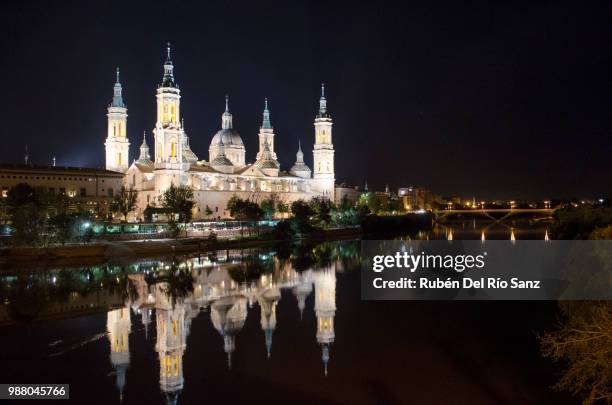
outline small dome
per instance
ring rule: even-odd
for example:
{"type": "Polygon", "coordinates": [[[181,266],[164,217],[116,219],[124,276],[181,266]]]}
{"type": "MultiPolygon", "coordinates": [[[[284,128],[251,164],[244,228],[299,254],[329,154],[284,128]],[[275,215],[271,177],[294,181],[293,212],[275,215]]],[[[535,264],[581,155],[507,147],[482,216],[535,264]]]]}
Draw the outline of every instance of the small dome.
{"type": "Polygon", "coordinates": [[[272,160],[262,160],[255,163],[255,166],[262,169],[278,169],[279,167],[278,163],[276,161],[272,160]]]}
{"type": "Polygon", "coordinates": [[[225,147],[244,147],[243,142],[239,134],[236,130],[232,129],[221,129],[216,133],[211,141],[210,147],[214,147],[218,146],[222,142],[225,147]]]}
{"type": "Polygon", "coordinates": [[[211,161],[211,166],[233,166],[232,162],[223,154],[221,154],[211,161]]]}

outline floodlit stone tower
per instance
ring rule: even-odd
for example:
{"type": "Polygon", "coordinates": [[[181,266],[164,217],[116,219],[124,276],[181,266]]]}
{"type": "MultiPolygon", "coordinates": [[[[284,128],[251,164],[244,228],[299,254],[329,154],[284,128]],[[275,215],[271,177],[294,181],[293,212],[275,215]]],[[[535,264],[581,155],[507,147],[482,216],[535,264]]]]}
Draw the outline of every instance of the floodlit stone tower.
{"type": "Polygon", "coordinates": [[[129,142],[126,131],[127,119],[127,109],[122,97],[122,87],[119,76],[119,68],[117,68],[116,75],[116,82],[114,86],[114,93],[112,101],[107,110],[108,129],[105,144],[106,160],[106,169],[126,173],[129,163],[129,142]]]}
{"type": "Polygon", "coordinates": [[[157,122],[153,130],[155,155],[154,162],[156,172],[155,181],[155,189],[161,193],[167,189],[171,183],[177,185],[186,183],[183,173],[189,169],[190,164],[196,162],[197,158],[190,149],[188,139],[185,133],[180,113],[180,90],[174,78],[170,44],[168,43],[166,60],[164,64],[164,73],[161,84],[157,90],[157,122]]]}
{"type": "Polygon", "coordinates": [[[321,95],[319,103],[319,110],[314,122],[315,130],[315,141],[313,153],[313,178],[314,180],[313,189],[333,201],[334,197],[334,185],[335,181],[334,162],[334,150],[332,140],[332,119],[327,109],[326,100],[324,93],[324,86],[322,83],[321,90],[321,95]]]}
{"type": "Polygon", "coordinates": [[[270,153],[271,159],[275,161],[277,160],[277,156],[274,150],[274,133],[270,118],[270,112],[268,106],[268,100],[269,99],[265,98],[265,104],[263,114],[262,124],[260,128],[259,135],[259,150],[256,159],[261,160],[265,152],[265,147],[266,143],[270,153]]]}

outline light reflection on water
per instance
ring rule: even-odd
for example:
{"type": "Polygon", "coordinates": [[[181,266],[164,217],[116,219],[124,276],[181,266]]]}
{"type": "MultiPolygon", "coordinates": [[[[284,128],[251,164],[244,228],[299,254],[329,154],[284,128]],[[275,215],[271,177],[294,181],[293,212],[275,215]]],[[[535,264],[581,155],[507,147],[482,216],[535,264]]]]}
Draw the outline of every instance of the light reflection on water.
{"type": "MultiPolygon", "coordinates": [[[[159,370],[159,387],[169,404],[176,404],[184,384],[183,362],[192,322],[202,312],[209,312],[209,320],[223,341],[218,348],[225,353],[227,369],[232,369],[232,356],[236,349],[237,339],[250,313],[259,312],[261,332],[266,346],[260,347],[269,359],[273,352],[273,339],[277,324],[277,307],[285,291],[294,296],[295,314],[301,318],[306,307],[306,300],[312,294],[314,298],[315,329],[311,335],[320,348],[321,373],[327,375],[335,338],[334,321],[336,310],[336,274],[359,267],[359,243],[353,242],[327,243],[314,246],[299,246],[288,252],[278,250],[223,250],[210,255],[142,261],[125,265],[110,265],[81,269],[56,269],[33,273],[6,274],[2,279],[2,299],[4,303],[0,308],[0,323],[8,324],[88,313],[111,307],[106,316],[106,333],[94,336],[93,341],[105,336],[109,343],[109,357],[114,373],[118,395],[122,401],[131,360],[130,337],[135,325],[141,325],[146,337],[154,336],[159,370]]],[[[59,341],[52,348],[51,357],[61,356],[76,348],[59,341]]]]}
{"type": "MultiPolygon", "coordinates": [[[[450,350],[445,337],[465,336],[461,347],[475,359],[491,357],[482,341],[471,348],[466,339],[478,341],[464,325],[481,322],[482,316],[472,304],[451,303],[437,308],[421,303],[364,303],[359,301],[360,241],[347,241],[309,245],[279,246],[268,249],[230,250],[199,256],[141,260],[80,268],[53,268],[34,272],[12,271],[0,275],[0,324],[5,326],[0,342],[6,348],[28,342],[21,353],[4,352],[8,366],[0,374],[3,382],[20,382],[24,375],[52,376],[58,374],[71,380],[71,396],[92,403],[189,403],[189,400],[252,403],[250,397],[228,401],[225,396],[239,388],[232,385],[239,381],[251,392],[263,385],[276,390],[267,393],[277,403],[295,402],[297,393],[304,396],[302,402],[324,402],[330,400],[351,403],[379,403],[390,394],[368,380],[383,374],[387,390],[397,390],[396,395],[405,395],[404,386],[397,379],[410,371],[395,372],[409,359],[415,366],[413,380],[442,372],[449,373],[455,365],[438,354],[440,347],[450,350]],[[24,352],[37,361],[36,371],[18,361],[24,352]],[[366,378],[346,384],[341,375],[366,378]],[[205,369],[211,383],[202,382],[201,369],[205,369]],[[88,393],[78,393],[78,386],[88,386],[88,393]],[[281,369],[274,374],[269,364],[275,364],[281,369]],[[203,383],[208,389],[196,389],[203,383]],[[339,327],[345,332],[336,336],[339,327]],[[244,376],[256,376],[255,381],[244,376]]],[[[509,373],[507,378],[520,387],[536,402],[548,393],[549,381],[537,381],[537,389],[509,373]]],[[[456,239],[480,239],[483,228],[470,229],[470,224],[455,223],[451,229],[456,239]]],[[[428,234],[412,234],[410,238],[445,238],[448,230],[438,226],[428,234]]],[[[437,395],[413,386],[409,394],[421,402],[437,395]]],[[[506,227],[487,229],[489,238],[510,239],[506,227]]],[[[515,232],[518,239],[541,231],[521,229],[515,232]]],[[[532,329],[528,328],[526,344],[532,344],[532,329]]],[[[463,392],[464,396],[486,395],[482,392],[463,392]]],[[[527,365],[531,367],[534,357],[529,357],[527,365]]],[[[508,314],[517,312],[515,303],[508,314]]]]}

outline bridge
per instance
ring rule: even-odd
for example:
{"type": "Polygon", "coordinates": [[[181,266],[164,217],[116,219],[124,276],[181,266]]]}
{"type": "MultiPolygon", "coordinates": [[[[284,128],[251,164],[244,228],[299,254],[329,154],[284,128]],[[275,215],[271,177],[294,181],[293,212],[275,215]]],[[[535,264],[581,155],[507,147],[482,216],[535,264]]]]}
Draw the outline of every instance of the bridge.
{"type": "Polygon", "coordinates": [[[447,209],[434,211],[434,216],[437,221],[441,221],[453,215],[458,215],[481,216],[489,219],[495,222],[502,222],[511,217],[517,215],[531,215],[541,217],[550,217],[555,212],[555,208],[493,208],[489,209],[485,208],[486,209],[447,209]]]}

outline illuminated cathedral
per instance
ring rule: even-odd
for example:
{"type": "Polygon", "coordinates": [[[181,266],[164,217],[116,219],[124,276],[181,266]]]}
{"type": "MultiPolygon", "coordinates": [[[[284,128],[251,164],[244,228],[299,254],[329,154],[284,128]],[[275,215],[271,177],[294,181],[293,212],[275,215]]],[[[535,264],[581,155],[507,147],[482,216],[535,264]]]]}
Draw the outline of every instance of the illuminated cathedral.
{"type": "Polygon", "coordinates": [[[295,163],[288,171],[281,168],[275,150],[275,135],[267,99],[265,99],[262,120],[258,135],[258,149],[254,163],[247,163],[246,150],[241,136],[234,128],[228,97],[225,98],[225,110],[221,116],[221,127],[211,139],[208,160],[200,160],[191,147],[181,114],[181,93],[175,79],[169,43],[162,78],[156,94],[157,118],[153,131],[153,149],[152,154],[144,134],[138,159],[130,161],[127,128],[127,107],[123,99],[122,88],[118,69],[112,102],[108,108],[108,131],[105,144],[107,169],[125,174],[123,185],[134,190],[138,197],[136,217],[141,219],[145,207],[159,205],[161,195],[171,184],[189,186],[193,191],[196,204],[194,219],[204,219],[207,206],[214,212],[213,217],[225,217],[227,202],[232,196],[261,200],[274,193],[283,201],[287,203],[300,199],[308,200],[316,196],[333,199],[335,178],[334,167],[334,149],[332,141],[332,119],[328,111],[323,85],[314,124],[313,171],[306,164],[299,140],[295,140],[297,150],[295,163]]]}

